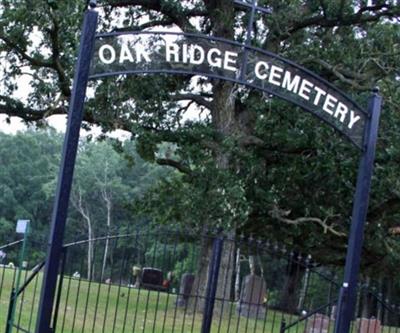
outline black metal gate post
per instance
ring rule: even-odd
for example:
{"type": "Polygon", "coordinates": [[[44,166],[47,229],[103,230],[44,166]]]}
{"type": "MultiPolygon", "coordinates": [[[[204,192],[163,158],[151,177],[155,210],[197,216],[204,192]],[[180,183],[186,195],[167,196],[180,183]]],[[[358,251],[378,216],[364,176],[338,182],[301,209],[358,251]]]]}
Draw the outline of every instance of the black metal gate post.
{"type": "Polygon", "coordinates": [[[83,116],[83,109],[88,81],[91,60],[94,50],[95,33],[97,27],[98,13],[94,10],[96,6],[95,1],[90,1],[90,8],[86,11],[83,24],[80,46],[73,86],[72,95],[70,103],[67,130],[65,136],[62,158],[52,218],[51,231],[48,246],[45,269],[40,299],[36,329],[35,333],[52,333],[51,322],[60,260],[62,253],[63,240],[69,202],[71,186],[72,182],[79,138],[79,134],[83,116]]]}
{"type": "Polygon", "coordinates": [[[335,325],[335,333],[349,333],[351,321],[353,317],[357,292],[357,285],[364,234],[364,226],[367,215],[373,168],[381,109],[382,101],[382,97],[378,94],[379,90],[375,89],[369,103],[369,117],[365,134],[365,149],[360,162],[353,208],[352,221],[346,259],[344,279],[340,292],[338,304],[337,319],[335,325]]]}
{"type": "Polygon", "coordinates": [[[63,289],[64,276],[66,263],[67,259],[67,253],[68,249],[67,247],[63,247],[61,268],[60,271],[59,275],[58,288],[57,292],[56,301],[54,309],[52,328],[54,332],[56,331],[58,316],[59,316],[59,312],[61,297],[63,289]]]}
{"type": "Polygon", "coordinates": [[[11,321],[12,323],[13,310],[15,307],[16,297],[16,292],[15,287],[13,287],[11,292],[8,311],[6,322],[6,326],[5,333],[9,333],[12,332],[13,326],[12,328],[11,321]]]}
{"type": "Polygon", "coordinates": [[[212,320],[216,294],[217,290],[218,282],[219,270],[223,248],[223,244],[224,242],[223,237],[224,236],[220,235],[215,238],[213,244],[212,257],[209,266],[209,271],[206,292],[206,296],[202,324],[201,333],[209,333],[211,329],[212,320]]]}

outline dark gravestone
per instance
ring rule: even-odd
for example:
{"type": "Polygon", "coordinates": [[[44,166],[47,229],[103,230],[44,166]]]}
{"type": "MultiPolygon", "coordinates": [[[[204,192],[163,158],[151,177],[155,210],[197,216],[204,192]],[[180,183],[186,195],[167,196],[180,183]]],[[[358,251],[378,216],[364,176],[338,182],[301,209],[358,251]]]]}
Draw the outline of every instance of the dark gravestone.
{"type": "Polygon", "coordinates": [[[188,302],[191,292],[195,278],[194,274],[186,273],[182,275],[182,276],[180,284],[179,295],[177,299],[177,306],[182,307],[186,307],[188,304],[188,302]]]}
{"type": "Polygon", "coordinates": [[[310,317],[307,321],[304,333],[328,333],[330,322],[330,317],[322,314],[316,313],[316,314],[310,317]]]}
{"type": "Polygon", "coordinates": [[[163,274],[161,270],[154,268],[145,267],[142,271],[141,280],[141,286],[148,289],[159,290],[164,290],[163,283],[163,274]]]}
{"type": "Polygon", "coordinates": [[[382,329],[380,320],[373,318],[369,319],[365,318],[358,318],[356,322],[356,332],[359,333],[381,333],[382,329]]]}
{"type": "Polygon", "coordinates": [[[266,284],[263,278],[256,275],[251,275],[246,276],[243,281],[241,290],[240,299],[237,305],[237,311],[239,315],[251,318],[263,318],[265,315],[265,308],[263,305],[265,299],[266,293],[266,284]]]}

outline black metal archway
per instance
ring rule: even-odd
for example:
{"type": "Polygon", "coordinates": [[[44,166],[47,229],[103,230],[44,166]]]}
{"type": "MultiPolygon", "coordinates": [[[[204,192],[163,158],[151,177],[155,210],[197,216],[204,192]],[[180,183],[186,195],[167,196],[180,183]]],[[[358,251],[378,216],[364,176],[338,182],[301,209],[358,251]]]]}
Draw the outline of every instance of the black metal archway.
{"type": "Polygon", "coordinates": [[[134,74],[158,73],[202,75],[227,80],[269,93],[286,100],[313,114],[340,132],[362,151],[354,200],[352,220],[344,279],[338,303],[338,314],[335,326],[335,333],[348,333],[355,303],[357,280],[359,270],[365,220],[366,218],[382,99],[375,90],[366,111],[350,98],[320,77],[296,64],[277,55],[251,46],[251,31],[256,11],[269,12],[257,6],[256,1],[233,1],[235,5],[251,10],[247,39],[244,44],[219,38],[192,34],[180,34],[165,32],[145,32],[96,34],[98,15],[95,9],[97,3],[92,0],[85,15],[72,95],[54,208],[53,213],[51,230],[36,329],[36,333],[53,333],[51,320],[53,309],[59,265],[62,252],[64,231],[82,118],[87,85],[89,80],[107,76],[134,74]],[[135,49],[135,45],[141,46],[135,49]]]}

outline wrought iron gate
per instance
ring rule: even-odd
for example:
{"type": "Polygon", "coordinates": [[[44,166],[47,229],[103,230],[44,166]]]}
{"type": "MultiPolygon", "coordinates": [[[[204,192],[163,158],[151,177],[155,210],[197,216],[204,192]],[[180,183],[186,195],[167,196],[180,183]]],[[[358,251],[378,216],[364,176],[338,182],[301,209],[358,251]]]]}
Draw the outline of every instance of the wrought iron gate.
{"type": "MultiPolygon", "coordinates": [[[[163,228],[155,230],[146,228],[123,235],[109,236],[74,242],[64,246],[63,259],[60,265],[56,296],[56,302],[52,317],[53,332],[250,332],[278,333],[287,332],[301,332],[318,314],[330,318],[337,299],[339,284],[335,273],[313,261],[310,256],[291,251],[275,242],[265,242],[252,238],[226,236],[222,233],[208,232],[198,233],[163,228]]],[[[16,301],[16,319],[9,332],[34,332],[42,277],[42,263],[34,267],[28,263],[22,288],[11,295],[11,303],[16,301]]],[[[12,268],[4,267],[0,276],[3,305],[6,293],[11,293],[12,268]]],[[[314,332],[323,332],[322,328],[316,326],[314,332]]],[[[334,322],[331,318],[328,325],[331,329],[334,322]]],[[[395,318],[391,315],[391,324],[395,325],[395,318]]],[[[3,318],[6,307],[2,307],[3,318]]]]}

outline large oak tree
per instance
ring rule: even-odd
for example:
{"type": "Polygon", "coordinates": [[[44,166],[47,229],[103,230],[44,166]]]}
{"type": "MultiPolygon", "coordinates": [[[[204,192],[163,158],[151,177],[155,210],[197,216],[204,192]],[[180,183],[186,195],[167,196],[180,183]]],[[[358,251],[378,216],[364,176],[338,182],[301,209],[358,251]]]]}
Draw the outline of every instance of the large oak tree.
{"type": "MultiPolygon", "coordinates": [[[[85,115],[85,126],[100,125],[105,133],[117,129],[129,131],[138,142],[138,149],[145,159],[177,169],[177,175],[148,197],[142,209],[157,222],[183,223],[199,229],[202,225],[221,226],[232,234],[240,232],[274,238],[317,255],[321,261],[331,264],[342,264],[349,224],[359,152],[325,125],[294,107],[275,98],[221,80],[187,76],[177,77],[145,76],[105,79],[91,84],[94,97],[88,99],[85,115]],[[196,109],[202,117],[188,121],[184,115],[196,109]],[[158,153],[158,147],[165,142],[169,143],[170,150],[158,153]]],[[[400,160],[398,99],[400,94],[398,72],[400,28],[398,24],[400,9],[393,1],[305,0],[260,0],[259,5],[270,9],[270,15],[258,15],[254,28],[253,45],[291,59],[312,70],[348,93],[365,106],[372,87],[378,85],[386,101],[380,134],[373,195],[368,219],[364,266],[372,272],[385,260],[387,269],[396,263],[398,242],[395,235],[400,202],[400,186],[397,166],[400,160]]],[[[43,122],[51,115],[66,114],[71,92],[71,82],[83,11],[86,5],[83,1],[32,1],[0,0],[0,56],[3,70],[0,91],[0,113],[21,118],[27,122],[43,122]],[[26,99],[21,101],[15,94],[22,80],[29,80],[31,89],[26,99]]],[[[164,27],[187,32],[194,32],[243,41],[249,14],[230,0],[179,1],[175,0],[99,0],[101,16],[99,30],[144,30],[164,27]]],[[[226,251],[225,264],[229,259],[230,251],[226,251]]]]}

